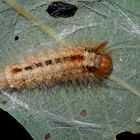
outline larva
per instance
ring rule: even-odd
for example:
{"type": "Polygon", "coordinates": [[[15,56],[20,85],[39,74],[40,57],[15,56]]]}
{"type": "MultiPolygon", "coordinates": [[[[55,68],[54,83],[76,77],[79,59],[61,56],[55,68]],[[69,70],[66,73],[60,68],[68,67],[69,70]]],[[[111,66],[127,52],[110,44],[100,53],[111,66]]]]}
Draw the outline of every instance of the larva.
{"type": "Polygon", "coordinates": [[[111,73],[112,69],[112,59],[110,55],[106,52],[105,53],[105,49],[107,45],[107,41],[105,41],[94,47],[91,43],[89,46],[85,47],[82,45],[80,45],[76,47],[68,47],[60,48],[56,50],[50,50],[45,54],[39,55],[36,57],[31,57],[25,60],[25,61],[18,64],[13,64],[4,68],[3,73],[0,80],[0,89],[11,88],[21,89],[24,88],[32,88],[36,86],[39,86],[43,84],[49,86],[53,84],[57,81],[66,82],[72,80],[78,80],[80,81],[88,79],[87,78],[100,80],[105,78],[111,73]]]}

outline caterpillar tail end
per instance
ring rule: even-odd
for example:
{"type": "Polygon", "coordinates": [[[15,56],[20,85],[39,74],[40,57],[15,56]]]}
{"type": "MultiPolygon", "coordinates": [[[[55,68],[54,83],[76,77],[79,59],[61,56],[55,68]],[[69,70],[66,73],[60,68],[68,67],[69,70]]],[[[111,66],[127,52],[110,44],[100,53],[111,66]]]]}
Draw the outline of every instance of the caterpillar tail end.
{"type": "Polygon", "coordinates": [[[8,84],[6,79],[4,73],[0,73],[0,90],[5,89],[9,88],[8,87],[8,84]]]}

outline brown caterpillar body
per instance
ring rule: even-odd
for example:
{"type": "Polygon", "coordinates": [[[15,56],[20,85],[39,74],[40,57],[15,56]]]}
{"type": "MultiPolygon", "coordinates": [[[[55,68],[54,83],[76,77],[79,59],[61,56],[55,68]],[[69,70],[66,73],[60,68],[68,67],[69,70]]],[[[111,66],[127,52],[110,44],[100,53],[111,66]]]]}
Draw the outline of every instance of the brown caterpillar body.
{"type": "Polygon", "coordinates": [[[107,42],[102,42],[102,43],[96,46],[97,47],[90,46],[83,48],[85,47],[78,46],[80,47],[61,48],[56,51],[52,50],[48,51],[48,53],[46,54],[35,57],[32,57],[19,64],[14,64],[10,66],[6,66],[0,80],[0,89],[11,88],[15,88],[19,89],[26,88],[32,88],[36,86],[40,86],[42,84],[46,84],[48,87],[57,81],[61,81],[63,82],[71,80],[80,80],[89,79],[87,78],[93,79],[95,78],[100,80],[105,78],[111,73],[112,67],[112,60],[110,55],[106,53],[105,52],[104,50],[107,44],[107,42]]]}

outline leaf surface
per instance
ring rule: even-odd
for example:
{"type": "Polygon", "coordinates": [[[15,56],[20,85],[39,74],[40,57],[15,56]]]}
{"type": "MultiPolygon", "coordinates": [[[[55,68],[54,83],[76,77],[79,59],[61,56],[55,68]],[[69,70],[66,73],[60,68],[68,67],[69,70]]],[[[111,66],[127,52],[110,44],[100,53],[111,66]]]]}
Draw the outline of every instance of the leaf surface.
{"type": "Polygon", "coordinates": [[[2,90],[0,96],[0,107],[7,111],[15,117],[29,132],[35,140],[40,140],[44,139],[46,133],[50,133],[52,139],[57,140],[94,140],[113,140],[117,133],[128,130],[139,132],[140,128],[140,109],[140,60],[140,21],[139,17],[140,5],[140,0],[134,0],[130,1],[124,0],[119,0],[87,1],[69,1],[78,7],[78,10],[74,17],[63,19],[64,18],[57,19],[50,17],[46,11],[47,7],[50,3],[50,1],[40,0],[41,1],[33,0],[28,1],[24,0],[17,0],[16,3],[25,8],[18,10],[8,4],[8,0],[0,0],[0,61],[1,73],[5,66],[18,62],[27,57],[49,46],[54,47],[54,42],[62,43],[57,40],[58,38],[64,40],[66,43],[74,41],[79,42],[82,40],[83,42],[92,41],[98,43],[104,40],[109,40],[109,48],[108,48],[113,60],[113,71],[108,80],[106,80],[106,86],[86,85],[88,86],[72,85],[57,85],[50,89],[46,88],[20,91],[21,92],[15,91],[11,92],[2,90]],[[28,12],[32,15],[31,18],[28,18],[28,12]],[[57,34],[51,35],[49,34],[53,32],[57,34]],[[32,16],[38,20],[33,20],[32,16]],[[18,40],[16,40],[16,36],[19,36],[18,40]],[[81,112],[86,112],[81,116],[81,112]],[[51,29],[50,33],[47,29],[51,29]]]}

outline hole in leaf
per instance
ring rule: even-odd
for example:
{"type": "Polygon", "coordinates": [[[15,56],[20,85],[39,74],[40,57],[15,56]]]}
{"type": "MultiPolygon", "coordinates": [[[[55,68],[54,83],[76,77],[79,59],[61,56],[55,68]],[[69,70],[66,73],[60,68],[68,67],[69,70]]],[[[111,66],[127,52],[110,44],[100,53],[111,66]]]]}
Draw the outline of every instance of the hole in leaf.
{"type": "Polygon", "coordinates": [[[55,2],[51,3],[48,7],[46,11],[50,14],[49,15],[55,18],[57,18],[61,17],[66,18],[74,16],[78,8],[78,7],[75,6],[75,5],[62,2],[55,2]]]}
{"type": "Polygon", "coordinates": [[[17,41],[19,38],[19,36],[15,36],[14,40],[17,41]]]}
{"type": "Polygon", "coordinates": [[[140,140],[140,133],[134,133],[129,131],[125,131],[125,132],[120,133],[116,135],[116,140],[140,140]]]}

